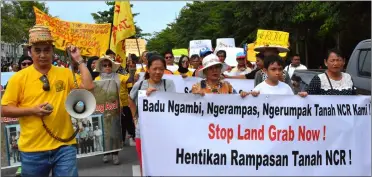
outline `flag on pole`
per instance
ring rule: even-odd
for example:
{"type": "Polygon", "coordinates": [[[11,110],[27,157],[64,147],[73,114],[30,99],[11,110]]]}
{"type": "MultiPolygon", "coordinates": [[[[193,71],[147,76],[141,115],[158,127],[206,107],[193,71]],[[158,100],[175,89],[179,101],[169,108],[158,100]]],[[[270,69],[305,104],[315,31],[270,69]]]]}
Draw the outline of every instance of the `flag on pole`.
{"type": "Polygon", "coordinates": [[[112,30],[111,35],[110,48],[114,53],[115,51],[116,55],[121,62],[122,67],[125,67],[126,63],[125,49],[124,40],[129,37],[135,35],[135,27],[130,5],[129,1],[115,1],[114,13],[112,30]]]}

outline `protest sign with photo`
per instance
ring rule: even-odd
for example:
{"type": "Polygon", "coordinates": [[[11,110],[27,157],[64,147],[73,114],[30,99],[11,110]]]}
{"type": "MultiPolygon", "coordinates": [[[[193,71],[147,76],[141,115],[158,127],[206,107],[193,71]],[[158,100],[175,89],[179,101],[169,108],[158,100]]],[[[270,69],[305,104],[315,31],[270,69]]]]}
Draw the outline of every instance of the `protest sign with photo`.
{"type": "Polygon", "coordinates": [[[366,176],[371,175],[371,118],[371,112],[370,97],[362,96],[310,96],[303,98],[298,96],[278,95],[261,95],[257,97],[249,96],[243,99],[238,95],[205,95],[204,97],[197,95],[159,92],[147,97],[144,91],[139,92],[139,112],[141,133],[143,176],[221,176],[276,175],[322,176],[331,175],[366,176]]]}
{"type": "MultiPolygon", "coordinates": [[[[95,87],[92,92],[96,100],[96,111],[90,116],[83,119],[77,119],[71,118],[71,122],[73,125],[74,130],[76,130],[76,125],[79,125],[80,130],[76,137],[77,144],[75,146],[77,149],[77,158],[92,156],[106,153],[107,152],[119,151],[122,147],[121,114],[121,110],[119,100],[119,93],[115,80],[103,80],[101,81],[94,81],[95,87]]],[[[20,164],[19,153],[17,146],[17,141],[21,132],[20,126],[17,118],[13,118],[1,117],[1,126],[2,130],[1,137],[1,153],[5,155],[1,155],[1,168],[21,165],[20,164]]]]}
{"type": "Polygon", "coordinates": [[[64,51],[68,45],[72,44],[80,48],[81,54],[84,56],[99,56],[103,55],[109,46],[110,36],[111,24],[88,24],[84,23],[63,21],[58,18],[51,17],[46,14],[37,8],[35,6],[34,9],[36,20],[36,24],[41,25],[48,26],[51,31],[54,40],[55,40],[54,44],[56,48],[64,51]]]}

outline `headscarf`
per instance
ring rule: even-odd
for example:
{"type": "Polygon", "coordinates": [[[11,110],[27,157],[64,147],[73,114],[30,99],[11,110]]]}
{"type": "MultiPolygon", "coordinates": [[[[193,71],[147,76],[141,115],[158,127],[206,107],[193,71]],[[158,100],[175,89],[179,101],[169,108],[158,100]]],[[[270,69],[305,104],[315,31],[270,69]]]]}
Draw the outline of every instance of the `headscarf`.
{"type": "Polygon", "coordinates": [[[20,71],[22,67],[21,66],[22,62],[26,60],[31,60],[29,61],[33,62],[32,58],[29,56],[22,55],[19,60],[18,65],[20,71]]]}
{"type": "Polygon", "coordinates": [[[87,67],[91,75],[93,80],[99,75],[99,72],[94,72],[94,70],[93,72],[94,68],[91,68],[91,64],[94,63],[92,62],[99,59],[99,57],[95,56],[91,57],[90,57],[87,62],[87,67]]]}
{"type": "Polygon", "coordinates": [[[185,59],[189,59],[187,56],[183,55],[181,55],[181,56],[178,63],[178,71],[181,73],[186,73],[190,70],[188,68],[184,68],[183,66],[183,62],[185,59]]]}

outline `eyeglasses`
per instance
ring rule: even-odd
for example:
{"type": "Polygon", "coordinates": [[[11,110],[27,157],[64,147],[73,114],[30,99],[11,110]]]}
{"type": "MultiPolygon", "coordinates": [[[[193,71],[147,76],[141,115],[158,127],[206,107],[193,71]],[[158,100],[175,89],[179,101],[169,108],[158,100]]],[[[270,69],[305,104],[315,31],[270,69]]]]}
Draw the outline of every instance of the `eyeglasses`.
{"type": "Polygon", "coordinates": [[[46,75],[44,75],[39,78],[43,84],[42,90],[43,89],[45,91],[49,91],[50,90],[50,86],[49,81],[46,75]]]}
{"type": "Polygon", "coordinates": [[[174,57],[165,57],[165,59],[172,59],[174,57]]]}
{"type": "Polygon", "coordinates": [[[110,64],[104,64],[103,66],[104,68],[108,67],[112,67],[112,65],[110,64]]]}
{"type": "Polygon", "coordinates": [[[25,65],[29,66],[32,65],[32,62],[22,62],[21,65],[23,66],[27,66],[25,65]]]}

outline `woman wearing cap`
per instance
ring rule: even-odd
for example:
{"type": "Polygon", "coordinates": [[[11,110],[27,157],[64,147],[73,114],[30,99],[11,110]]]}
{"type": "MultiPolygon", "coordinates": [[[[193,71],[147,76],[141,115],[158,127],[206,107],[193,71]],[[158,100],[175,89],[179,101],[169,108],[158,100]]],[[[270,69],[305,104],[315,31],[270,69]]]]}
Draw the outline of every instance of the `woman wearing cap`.
{"type": "MultiPolygon", "coordinates": [[[[120,66],[120,63],[118,63],[114,62],[112,58],[109,56],[105,56],[97,60],[96,65],[96,71],[101,73],[95,79],[96,81],[101,80],[111,80],[111,79],[115,80],[116,84],[119,89],[119,93],[120,105],[122,108],[123,114],[127,108],[124,107],[128,107],[128,98],[127,85],[127,81],[129,77],[116,73],[120,66]]],[[[112,156],[113,164],[117,165],[120,163],[118,155],[118,152],[111,152],[112,156]]],[[[116,122],[112,123],[112,128],[111,132],[117,133],[118,131],[121,132],[118,129],[120,125],[116,122]],[[116,125],[117,127],[114,126],[116,125]]],[[[124,123],[126,118],[124,116],[126,115],[121,114],[121,121],[122,127],[125,127],[124,123]]],[[[104,163],[107,163],[109,161],[108,156],[110,154],[105,154],[103,158],[104,163]]],[[[121,141],[125,141],[125,137],[121,137],[124,139],[121,141]]],[[[119,120],[117,119],[111,119],[114,120],[119,120]]]]}
{"type": "Polygon", "coordinates": [[[180,58],[178,65],[178,70],[174,72],[174,75],[180,75],[184,78],[188,77],[192,77],[193,72],[189,70],[189,57],[185,55],[182,55],[180,58]]]}
{"type": "Polygon", "coordinates": [[[162,78],[166,69],[166,61],[162,56],[158,55],[152,55],[148,60],[147,70],[144,77],[145,79],[142,81],[135,83],[130,93],[129,102],[130,107],[136,126],[136,146],[139,162],[142,170],[142,163],[141,158],[142,160],[140,134],[140,129],[138,120],[139,118],[137,113],[137,109],[138,91],[141,90],[146,90],[146,94],[149,95],[153,92],[157,91],[164,92],[176,92],[175,85],[172,80],[164,79],[162,78]]]}
{"type": "MultiPolygon", "coordinates": [[[[192,93],[197,94],[203,95],[207,93],[220,94],[236,94],[236,91],[235,91],[230,83],[221,79],[221,73],[222,73],[227,70],[227,65],[224,65],[226,64],[220,62],[218,57],[214,54],[210,54],[203,59],[203,67],[198,71],[198,75],[203,78],[205,78],[203,80],[193,85],[192,89],[192,93]]],[[[249,93],[243,91],[239,94],[243,97],[247,96],[249,93]]]]}

